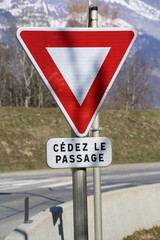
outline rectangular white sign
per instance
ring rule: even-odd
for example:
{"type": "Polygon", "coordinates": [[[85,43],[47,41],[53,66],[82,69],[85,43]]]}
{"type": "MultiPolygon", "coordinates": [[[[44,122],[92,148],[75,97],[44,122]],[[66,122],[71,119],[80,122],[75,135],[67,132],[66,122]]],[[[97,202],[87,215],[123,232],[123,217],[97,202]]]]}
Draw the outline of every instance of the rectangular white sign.
{"type": "Polygon", "coordinates": [[[111,164],[112,160],[112,149],[110,139],[103,137],[99,138],[56,138],[50,139],[47,143],[46,147],[47,153],[47,163],[49,167],[54,168],[77,168],[100,167],[105,167],[111,164]]]}

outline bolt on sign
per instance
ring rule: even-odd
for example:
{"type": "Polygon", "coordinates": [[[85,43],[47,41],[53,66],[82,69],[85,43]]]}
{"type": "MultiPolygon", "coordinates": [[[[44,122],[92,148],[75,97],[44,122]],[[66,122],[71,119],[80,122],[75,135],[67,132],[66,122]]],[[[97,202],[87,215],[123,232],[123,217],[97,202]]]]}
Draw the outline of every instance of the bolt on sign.
{"type": "Polygon", "coordinates": [[[78,168],[99,167],[105,167],[111,164],[112,158],[112,150],[111,143],[109,139],[104,137],[99,137],[101,138],[54,138],[49,140],[46,145],[47,153],[47,163],[49,167],[54,168],[78,168]]]}
{"type": "Polygon", "coordinates": [[[49,28],[20,28],[17,32],[17,36],[22,46],[28,55],[33,64],[37,70],[54,98],[77,136],[83,137],[87,134],[105,98],[115,79],[127,56],[136,38],[136,31],[132,28],[66,28],[62,29],[58,28],[53,29],[49,28]]]}

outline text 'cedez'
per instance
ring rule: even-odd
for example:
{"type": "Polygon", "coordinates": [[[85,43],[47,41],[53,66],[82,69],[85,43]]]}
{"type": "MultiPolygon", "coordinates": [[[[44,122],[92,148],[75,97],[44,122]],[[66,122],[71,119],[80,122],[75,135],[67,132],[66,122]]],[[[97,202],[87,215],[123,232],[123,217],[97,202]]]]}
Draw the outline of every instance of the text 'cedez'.
{"type": "Polygon", "coordinates": [[[108,166],[111,162],[112,156],[111,147],[111,143],[109,139],[107,138],[56,138],[54,139],[50,139],[47,143],[47,164],[52,168],[77,168],[98,167],[103,167],[108,166]]]}

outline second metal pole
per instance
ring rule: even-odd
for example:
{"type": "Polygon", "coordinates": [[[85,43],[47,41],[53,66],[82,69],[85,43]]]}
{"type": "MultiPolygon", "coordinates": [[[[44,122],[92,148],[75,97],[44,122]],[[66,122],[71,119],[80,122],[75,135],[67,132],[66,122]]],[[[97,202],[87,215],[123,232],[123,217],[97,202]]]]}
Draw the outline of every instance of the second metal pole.
{"type": "MultiPolygon", "coordinates": [[[[95,221],[94,219],[95,231],[95,240],[102,240],[102,208],[101,189],[101,173],[100,168],[95,168],[93,169],[94,187],[94,215],[95,221]]],[[[90,23],[89,26],[92,27],[98,27],[98,7],[91,6],[90,16],[89,23],[90,23]]],[[[92,126],[93,128],[93,137],[99,137],[99,116],[98,114],[96,118],[94,121],[92,126]]]]}
{"type": "MultiPolygon", "coordinates": [[[[93,171],[94,190],[94,213],[95,235],[95,240],[101,240],[103,239],[102,234],[102,207],[101,190],[101,172],[100,168],[94,168],[93,171]]],[[[93,128],[93,137],[99,137],[99,115],[97,115],[96,120],[95,118],[94,122],[92,126],[93,128]]]]}

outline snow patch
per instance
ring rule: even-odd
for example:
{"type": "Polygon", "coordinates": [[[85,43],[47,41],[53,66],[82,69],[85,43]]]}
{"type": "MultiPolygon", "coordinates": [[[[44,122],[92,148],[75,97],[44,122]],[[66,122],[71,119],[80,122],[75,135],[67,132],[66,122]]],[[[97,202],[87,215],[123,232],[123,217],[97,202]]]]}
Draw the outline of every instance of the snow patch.
{"type": "Polygon", "coordinates": [[[6,10],[10,9],[12,5],[11,0],[3,0],[0,4],[0,9],[5,9],[6,10]]]}
{"type": "Polygon", "coordinates": [[[107,3],[117,4],[122,5],[133,11],[134,11],[140,15],[141,15],[152,20],[156,21],[160,21],[160,11],[149,5],[140,0],[103,0],[107,3]]]}

